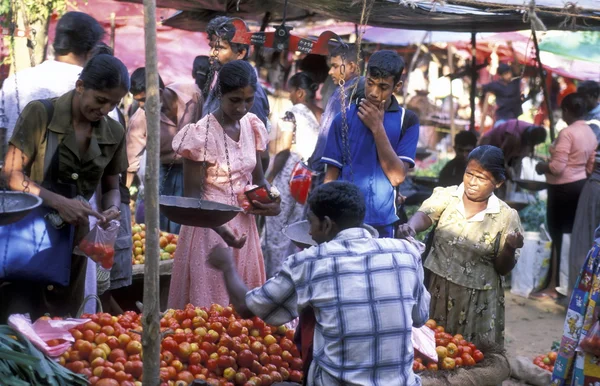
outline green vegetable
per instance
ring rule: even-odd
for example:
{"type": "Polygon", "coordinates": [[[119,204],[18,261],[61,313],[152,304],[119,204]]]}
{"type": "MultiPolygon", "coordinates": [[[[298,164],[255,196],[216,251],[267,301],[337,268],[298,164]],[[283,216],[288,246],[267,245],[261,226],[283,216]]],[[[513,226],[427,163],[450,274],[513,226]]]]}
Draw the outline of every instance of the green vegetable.
{"type": "Polygon", "coordinates": [[[2,386],[83,386],[88,385],[88,381],[84,376],[73,373],[42,353],[25,337],[10,327],[5,325],[0,325],[0,377],[2,386]]]}
{"type": "Polygon", "coordinates": [[[528,205],[528,206],[523,209],[519,211],[519,216],[523,227],[525,231],[538,232],[541,225],[546,223],[546,200],[538,200],[528,205]]]}

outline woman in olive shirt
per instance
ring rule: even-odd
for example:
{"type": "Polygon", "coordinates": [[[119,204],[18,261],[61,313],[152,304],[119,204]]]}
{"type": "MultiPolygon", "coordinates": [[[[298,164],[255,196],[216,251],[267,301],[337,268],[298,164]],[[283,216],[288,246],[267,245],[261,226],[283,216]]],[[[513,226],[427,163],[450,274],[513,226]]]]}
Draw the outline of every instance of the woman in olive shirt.
{"type": "MultiPolygon", "coordinates": [[[[18,191],[23,189],[23,183],[28,180],[30,193],[37,195],[43,199],[45,205],[56,210],[64,222],[76,226],[75,245],[89,230],[88,216],[96,216],[102,224],[120,217],[119,174],[126,171],[127,165],[124,129],[119,123],[106,115],[116,106],[128,91],[130,83],[127,69],[121,61],[109,55],[98,55],[91,59],[84,68],[74,90],[60,97],[51,100],[54,109],[51,120],[48,124],[48,113],[42,102],[35,101],[28,104],[19,117],[6,157],[2,174],[9,182],[10,189],[18,191]],[[57,137],[58,145],[47,174],[43,175],[47,138],[51,133],[57,137]],[[103,192],[102,213],[93,211],[88,202],[100,183],[103,192]]],[[[45,283],[16,282],[0,283],[0,323],[10,314],[29,312],[33,320],[46,312],[55,316],[74,315],[83,299],[85,279],[86,257],[72,255],[70,284],[66,287],[52,286],[45,283]]]]}

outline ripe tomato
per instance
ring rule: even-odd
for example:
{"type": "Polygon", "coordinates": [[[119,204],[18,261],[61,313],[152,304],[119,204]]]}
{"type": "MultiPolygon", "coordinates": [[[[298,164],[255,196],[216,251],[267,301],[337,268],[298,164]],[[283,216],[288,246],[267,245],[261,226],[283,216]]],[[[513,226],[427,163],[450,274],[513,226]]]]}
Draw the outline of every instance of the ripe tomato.
{"type": "Polygon", "coordinates": [[[475,361],[473,357],[471,355],[467,353],[463,353],[462,358],[461,356],[464,366],[474,366],[476,362],[475,361]]]}
{"type": "Polygon", "coordinates": [[[455,364],[457,368],[460,367],[462,367],[464,365],[463,360],[461,357],[457,357],[456,359],[455,357],[455,364]]]}
{"type": "Polygon", "coordinates": [[[479,350],[475,350],[473,353],[473,357],[476,363],[477,363],[481,362],[484,358],[484,354],[479,350]]]}

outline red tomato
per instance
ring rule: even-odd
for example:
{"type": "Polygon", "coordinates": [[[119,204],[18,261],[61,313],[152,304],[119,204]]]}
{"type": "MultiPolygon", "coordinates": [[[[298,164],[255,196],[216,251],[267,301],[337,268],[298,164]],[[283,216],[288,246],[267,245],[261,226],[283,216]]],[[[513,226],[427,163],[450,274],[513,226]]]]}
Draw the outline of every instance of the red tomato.
{"type": "Polygon", "coordinates": [[[475,361],[474,359],[471,355],[467,353],[463,353],[462,357],[463,365],[466,366],[474,366],[476,362],[475,361]]]}
{"type": "Polygon", "coordinates": [[[484,354],[479,350],[475,350],[473,353],[473,357],[476,363],[477,363],[481,362],[484,358],[484,354]]]}

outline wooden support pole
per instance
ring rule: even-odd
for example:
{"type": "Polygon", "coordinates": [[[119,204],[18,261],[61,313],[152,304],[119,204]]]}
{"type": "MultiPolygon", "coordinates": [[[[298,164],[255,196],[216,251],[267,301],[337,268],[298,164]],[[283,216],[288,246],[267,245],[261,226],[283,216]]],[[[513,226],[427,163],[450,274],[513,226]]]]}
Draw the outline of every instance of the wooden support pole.
{"type": "Polygon", "coordinates": [[[115,40],[116,20],[116,15],[113,11],[110,15],[110,46],[114,53],[115,47],[115,40]]]}
{"type": "MultiPolygon", "coordinates": [[[[453,84],[453,80],[451,76],[449,76],[450,83],[449,106],[450,123],[451,139],[451,143],[453,147],[455,144],[456,129],[455,124],[455,110],[454,105],[453,84]]],[[[452,44],[448,44],[447,50],[449,71],[450,75],[454,73],[454,65],[453,60],[454,48],[452,44]]]]}
{"type": "Polygon", "coordinates": [[[146,241],[146,258],[144,272],[143,315],[142,321],[143,327],[142,343],[143,347],[143,386],[158,386],[160,382],[159,374],[161,333],[160,329],[159,276],[159,178],[160,108],[157,53],[156,40],[156,0],[144,0],[145,42],[146,96],[145,110],[147,125],[147,133],[145,187],[145,219],[147,228],[146,241]]]}
{"type": "Polygon", "coordinates": [[[549,124],[550,137],[552,142],[554,141],[555,137],[554,127],[555,125],[553,114],[551,107],[551,103],[549,93],[547,88],[547,84],[546,73],[543,67],[540,56],[540,51],[537,37],[535,29],[532,28],[532,34],[535,50],[537,66],[538,66],[539,75],[541,79],[541,85],[544,97],[544,102],[546,106],[548,114],[549,124]]]}
{"type": "Polygon", "coordinates": [[[477,86],[477,71],[476,67],[477,65],[477,61],[476,50],[477,52],[476,43],[476,32],[472,32],[471,37],[471,51],[472,55],[471,64],[471,73],[470,102],[470,107],[471,111],[470,122],[470,130],[475,131],[475,108],[476,110],[475,102],[477,86]]]}

